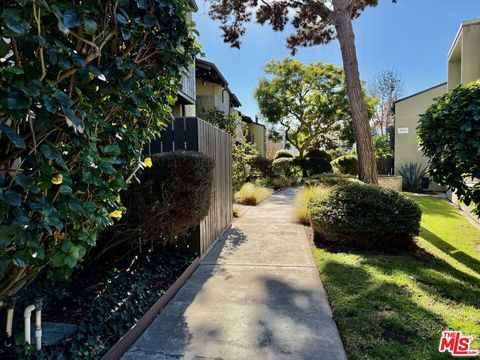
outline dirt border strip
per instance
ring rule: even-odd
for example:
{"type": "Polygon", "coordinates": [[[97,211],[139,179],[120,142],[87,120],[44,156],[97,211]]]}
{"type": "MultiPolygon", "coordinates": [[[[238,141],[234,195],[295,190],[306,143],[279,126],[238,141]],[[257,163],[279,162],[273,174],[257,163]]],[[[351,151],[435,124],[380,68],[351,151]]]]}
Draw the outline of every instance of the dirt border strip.
{"type": "Polygon", "coordinates": [[[172,285],[154,304],[127,333],[120,338],[109,350],[102,358],[102,360],[116,360],[121,358],[142,334],[166,305],[176,294],[187,280],[198,267],[201,261],[199,257],[197,257],[193,261],[176,281],[172,285]]]}

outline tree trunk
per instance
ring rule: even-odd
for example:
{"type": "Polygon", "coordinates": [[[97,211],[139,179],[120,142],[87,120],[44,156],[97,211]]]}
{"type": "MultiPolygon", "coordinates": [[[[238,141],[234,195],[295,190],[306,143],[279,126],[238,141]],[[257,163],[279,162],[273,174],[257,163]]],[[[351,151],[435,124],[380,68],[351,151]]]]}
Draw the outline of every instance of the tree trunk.
{"type": "Polygon", "coordinates": [[[359,178],[366,183],[378,184],[378,179],[377,166],[375,157],[371,132],[365,99],[358,68],[358,62],[356,54],[355,39],[350,12],[348,8],[348,0],[333,0],[334,9],[335,25],[337,34],[341,49],[346,80],[347,90],[351,112],[357,150],[359,171],[359,178]]]}

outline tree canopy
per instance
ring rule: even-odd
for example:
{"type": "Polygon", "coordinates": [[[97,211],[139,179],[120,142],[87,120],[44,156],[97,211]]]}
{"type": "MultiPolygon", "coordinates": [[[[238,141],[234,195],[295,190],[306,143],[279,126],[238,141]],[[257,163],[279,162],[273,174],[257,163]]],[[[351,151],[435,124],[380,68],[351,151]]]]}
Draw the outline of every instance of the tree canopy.
{"type": "Polygon", "coordinates": [[[289,58],[281,60],[274,60],[266,64],[265,71],[267,76],[261,79],[255,91],[255,95],[261,112],[268,122],[275,124],[281,124],[285,132],[285,140],[297,149],[301,158],[310,147],[331,146],[333,140],[338,138],[345,127],[351,126],[351,118],[343,69],[334,65],[320,63],[308,64],[289,58]]]}
{"type": "Polygon", "coordinates": [[[380,135],[385,135],[387,127],[393,124],[394,118],[393,108],[396,101],[404,94],[404,86],[403,81],[399,74],[396,70],[390,69],[392,70],[385,70],[377,74],[373,79],[369,85],[369,93],[379,100],[375,110],[375,114],[373,118],[373,124],[376,131],[380,133],[380,135]]]}
{"type": "Polygon", "coordinates": [[[350,105],[359,163],[359,178],[368,183],[378,183],[378,177],[367,108],[359,73],[352,19],[358,17],[365,8],[378,5],[378,0],[285,0],[281,1],[269,0],[209,0],[211,4],[210,15],[213,19],[220,19],[224,40],[236,48],[240,46],[240,38],[246,31],[245,24],[252,20],[254,13],[259,24],[269,24],[275,31],[283,31],[289,22],[296,30],[287,38],[287,45],[294,54],[299,46],[305,47],[327,43],[336,38],[339,40],[345,72],[347,87],[348,98],[350,105]]]}

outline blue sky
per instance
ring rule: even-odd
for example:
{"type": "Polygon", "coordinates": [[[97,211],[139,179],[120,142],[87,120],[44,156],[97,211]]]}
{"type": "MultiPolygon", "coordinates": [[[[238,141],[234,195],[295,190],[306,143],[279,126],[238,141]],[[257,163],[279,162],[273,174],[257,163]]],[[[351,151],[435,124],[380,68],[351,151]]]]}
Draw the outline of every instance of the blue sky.
{"type": "MultiPolygon", "coordinates": [[[[395,68],[405,81],[405,96],[445,81],[447,75],[446,60],[448,51],[462,21],[480,18],[480,0],[399,0],[395,6],[388,0],[380,0],[377,8],[368,8],[354,23],[361,78],[368,82],[379,72],[386,69],[395,68]]],[[[208,7],[203,0],[196,0],[200,10],[193,16],[200,34],[200,42],[206,59],[215,62],[229,83],[230,88],[237,96],[242,104],[241,112],[253,117],[259,112],[253,93],[259,78],[263,76],[263,65],[272,58],[279,59],[291,55],[285,45],[286,36],[291,32],[291,28],[279,33],[272,31],[269,27],[252,24],[248,25],[246,34],[243,38],[241,50],[233,49],[223,42],[219,25],[208,17],[208,7]]],[[[305,63],[318,62],[331,63],[341,66],[342,62],[338,41],[332,43],[299,50],[295,57],[305,63]]]]}

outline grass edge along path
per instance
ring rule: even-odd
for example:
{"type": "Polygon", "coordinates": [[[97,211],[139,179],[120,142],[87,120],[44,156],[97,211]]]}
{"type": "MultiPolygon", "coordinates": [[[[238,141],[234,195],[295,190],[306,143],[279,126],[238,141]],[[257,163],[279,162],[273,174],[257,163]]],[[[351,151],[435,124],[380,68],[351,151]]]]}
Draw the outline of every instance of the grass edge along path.
{"type": "Polygon", "coordinates": [[[473,348],[480,349],[480,253],[476,248],[480,240],[480,231],[444,199],[436,197],[415,197],[422,208],[423,213],[421,233],[417,243],[431,254],[418,256],[406,254],[390,255],[354,252],[348,253],[334,252],[318,248],[312,249],[349,359],[452,359],[451,355],[438,353],[438,346],[441,333],[445,329],[459,330],[465,335],[474,337],[473,348]]]}

